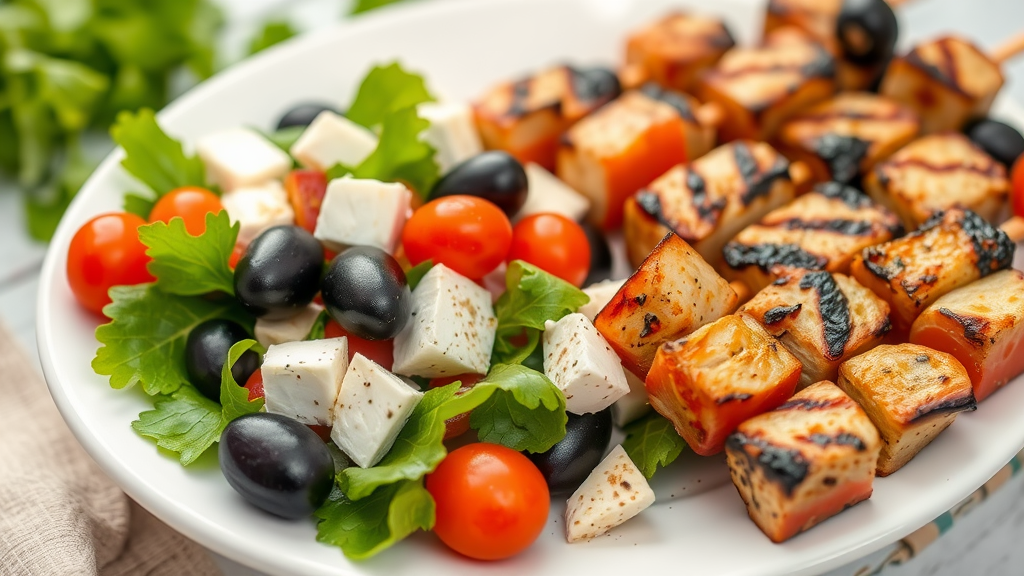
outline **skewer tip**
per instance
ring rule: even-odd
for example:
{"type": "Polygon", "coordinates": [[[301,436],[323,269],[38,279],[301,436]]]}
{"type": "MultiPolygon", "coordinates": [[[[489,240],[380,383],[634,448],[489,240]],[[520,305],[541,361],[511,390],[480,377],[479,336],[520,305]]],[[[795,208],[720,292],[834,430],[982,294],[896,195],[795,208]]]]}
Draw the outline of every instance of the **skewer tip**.
{"type": "Polygon", "coordinates": [[[1002,64],[1024,51],[1024,31],[1015,35],[992,50],[989,55],[992,60],[998,64],[1002,64]]]}

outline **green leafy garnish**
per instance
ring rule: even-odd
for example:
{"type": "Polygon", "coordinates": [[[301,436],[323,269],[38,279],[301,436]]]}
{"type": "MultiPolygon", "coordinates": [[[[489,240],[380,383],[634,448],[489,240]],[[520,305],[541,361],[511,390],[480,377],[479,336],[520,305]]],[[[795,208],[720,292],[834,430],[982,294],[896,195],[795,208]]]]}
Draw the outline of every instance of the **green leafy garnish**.
{"type": "Polygon", "coordinates": [[[426,87],[425,81],[422,76],[405,70],[396,62],[384,66],[377,66],[368,73],[360,85],[357,94],[346,115],[350,120],[368,128],[373,128],[383,123],[390,114],[413,107],[421,103],[435,100],[426,87]]]}
{"type": "Polygon", "coordinates": [[[356,0],[351,9],[350,14],[355,15],[376,9],[385,6],[403,1],[404,0],[356,0]]]}
{"type": "Polygon", "coordinates": [[[180,295],[198,295],[218,291],[234,295],[234,275],[228,263],[234,247],[240,227],[240,223],[231,224],[227,211],[206,214],[206,229],[201,236],[192,236],[185,228],[184,220],[179,217],[172,218],[169,223],[156,222],[139,228],[139,239],[148,248],[146,253],[153,259],[148,265],[148,271],[157,278],[155,286],[165,292],[180,295]]]}
{"type": "Polygon", "coordinates": [[[658,468],[668,466],[678,457],[686,446],[686,442],[679,435],[671,422],[656,412],[652,412],[644,417],[627,425],[624,429],[626,437],[622,444],[623,448],[642,473],[649,479],[654,475],[658,468]]]}
{"type": "Polygon", "coordinates": [[[411,290],[415,290],[421,280],[433,267],[433,261],[428,259],[413,267],[406,273],[407,282],[411,290]]]}
{"type": "Polygon", "coordinates": [[[264,398],[258,398],[249,402],[249,390],[243,387],[244,383],[235,382],[232,372],[232,367],[244,353],[258,346],[257,342],[251,338],[234,343],[229,350],[228,358],[222,369],[221,378],[220,400],[222,409],[222,414],[225,426],[229,422],[243,415],[259,412],[264,407],[264,398]]]}
{"type": "Polygon", "coordinates": [[[134,193],[126,193],[123,200],[123,207],[125,211],[139,216],[148,221],[150,213],[151,213],[156,201],[149,197],[134,193]]]}
{"type": "Polygon", "coordinates": [[[271,21],[264,24],[263,28],[250,43],[249,48],[249,55],[255,54],[272,46],[294,37],[298,33],[291,24],[286,21],[271,21]]]}
{"type": "Polygon", "coordinates": [[[304,339],[305,340],[317,340],[326,338],[325,332],[326,324],[332,319],[326,310],[321,310],[304,339]]]}
{"type": "Polygon", "coordinates": [[[340,547],[347,557],[358,560],[369,558],[403,539],[418,529],[423,530],[432,530],[435,520],[435,503],[424,487],[422,480],[400,482],[379,488],[367,497],[355,502],[349,499],[336,487],[326,502],[314,513],[319,519],[317,541],[340,547]]]}
{"type": "Polygon", "coordinates": [[[144,109],[136,113],[124,112],[118,114],[116,122],[111,129],[111,135],[116,142],[124,148],[126,156],[121,163],[127,171],[154,191],[158,197],[182,186],[206,186],[204,166],[198,157],[185,155],[181,143],[167,135],[158,124],[152,110],[144,109]]]}
{"type": "Polygon", "coordinates": [[[289,126],[273,132],[263,134],[268,140],[286,153],[290,153],[291,148],[298,140],[306,129],[306,126],[289,126]]]}
{"type": "Polygon", "coordinates": [[[537,347],[541,333],[547,320],[556,321],[577,310],[589,301],[589,297],[576,287],[526,262],[517,259],[509,265],[506,275],[506,292],[496,301],[497,332],[491,359],[492,363],[518,364],[524,361],[537,347]],[[518,346],[511,340],[525,336],[526,345],[518,346]]]}

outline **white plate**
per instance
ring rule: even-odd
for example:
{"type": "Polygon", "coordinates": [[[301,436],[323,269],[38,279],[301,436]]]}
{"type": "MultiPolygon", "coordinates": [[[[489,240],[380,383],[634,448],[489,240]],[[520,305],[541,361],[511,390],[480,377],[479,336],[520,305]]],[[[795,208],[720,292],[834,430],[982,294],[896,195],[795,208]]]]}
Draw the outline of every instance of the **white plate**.
{"type": "MultiPolygon", "coordinates": [[[[118,166],[119,154],[107,159],[72,204],[54,239],[42,272],[38,316],[38,343],[44,372],[57,406],[84,447],[129,495],[167,523],[202,544],[241,563],[277,574],[424,574],[514,574],[627,573],[668,566],[702,576],[810,574],[825,571],[873,551],[922,526],[983,484],[1024,445],[1024,385],[1011,386],[984,404],[978,412],[964,415],[900,473],[877,481],[873,498],[781,546],[770,543],[747,517],[743,505],[717,460],[688,459],[658,476],[659,503],[627,525],[589,543],[567,545],[561,533],[562,502],[553,504],[550,526],[532,548],[509,562],[486,564],[471,562],[449,552],[430,535],[420,534],[366,563],[350,564],[337,549],[316,543],[313,521],[291,522],[273,518],[244,503],[222,478],[212,451],[186,470],[131,430],[129,423],[151,403],[139,390],[115,391],[89,368],[97,345],[92,332],[97,322],[76,306],[65,279],[66,249],[75,230],[93,214],[120,208],[122,194],[134,185],[118,166]]],[[[177,101],[160,118],[171,133],[190,139],[213,130],[243,124],[267,128],[290,104],[313,97],[345,103],[370,64],[399,58],[409,67],[424,72],[435,91],[453,98],[471,98],[495,81],[560,60],[613,63],[620,56],[624,31],[681,4],[667,0],[461,0],[392,10],[292,42],[226,72],[177,101]]],[[[705,8],[727,14],[740,40],[755,38],[763,11],[755,0],[704,2],[705,8]]]]}

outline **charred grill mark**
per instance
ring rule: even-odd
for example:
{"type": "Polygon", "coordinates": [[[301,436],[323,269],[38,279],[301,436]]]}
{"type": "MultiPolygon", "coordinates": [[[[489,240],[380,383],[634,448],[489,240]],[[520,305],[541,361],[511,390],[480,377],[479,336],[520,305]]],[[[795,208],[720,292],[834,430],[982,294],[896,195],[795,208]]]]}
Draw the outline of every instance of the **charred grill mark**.
{"type": "Polygon", "coordinates": [[[697,122],[690,104],[684,96],[674,91],[664,89],[659,85],[652,82],[647,82],[640,88],[640,92],[651,99],[662,102],[674,108],[681,118],[691,123],[697,122]]]}
{"type": "Polygon", "coordinates": [[[804,275],[800,282],[800,288],[804,290],[813,288],[817,292],[828,358],[832,360],[839,359],[843,355],[852,330],[849,307],[847,299],[830,273],[823,271],[816,271],[804,275]]]}
{"type": "Polygon", "coordinates": [[[750,394],[746,393],[733,393],[716,399],[716,405],[722,405],[730,402],[737,401],[744,401],[754,397],[750,394]]]}
{"type": "Polygon", "coordinates": [[[916,281],[911,281],[907,279],[901,280],[900,285],[908,296],[913,297],[915,293],[921,289],[922,287],[934,285],[938,278],[936,275],[930,274],[920,276],[916,281]]]}
{"type": "Polygon", "coordinates": [[[989,322],[980,317],[960,315],[944,307],[939,307],[938,312],[961,325],[964,337],[974,346],[980,348],[984,346],[988,340],[985,335],[989,326],[989,322]]]}
{"type": "Polygon", "coordinates": [[[905,264],[898,255],[890,264],[882,264],[887,258],[884,248],[880,246],[872,246],[864,249],[863,253],[864,266],[874,275],[888,282],[897,277],[905,267],[905,264]]]}
{"type": "Polygon", "coordinates": [[[839,219],[827,220],[816,219],[814,220],[803,220],[799,218],[794,218],[781,223],[781,226],[789,230],[819,230],[836,233],[846,236],[857,236],[870,235],[874,230],[874,226],[872,222],[868,221],[860,221],[839,219]]]}
{"type": "Polygon", "coordinates": [[[783,266],[800,269],[819,270],[824,269],[828,262],[826,258],[812,254],[793,244],[764,244],[746,245],[736,242],[730,242],[723,248],[723,255],[726,262],[730,267],[738,269],[750,266],[758,266],[764,273],[769,273],[774,266],[783,266]]]}
{"type": "Polygon", "coordinates": [[[890,316],[887,315],[884,320],[883,324],[872,334],[876,337],[882,337],[889,333],[892,329],[892,324],[890,316]]]}
{"type": "Polygon", "coordinates": [[[508,111],[508,116],[518,117],[526,114],[529,110],[527,106],[527,101],[531,92],[532,78],[528,77],[515,82],[512,86],[512,99],[508,111]]]}
{"type": "Polygon", "coordinates": [[[946,45],[945,39],[939,41],[939,45],[944,54],[944,59],[943,66],[930,63],[925,61],[917,48],[914,49],[906,55],[905,60],[910,64],[922,70],[932,78],[947,87],[963,95],[969,96],[960,85],[955,76],[955,72],[951,65],[950,60],[946,57],[951,56],[946,45]]]}
{"type": "Polygon", "coordinates": [[[846,433],[839,433],[831,436],[826,434],[816,433],[810,435],[807,440],[823,448],[830,445],[847,446],[853,447],[856,451],[862,451],[866,450],[866,446],[862,439],[852,434],[846,433]]]}
{"type": "Polygon", "coordinates": [[[833,108],[813,113],[803,113],[793,120],[803,124],[824,124],[838,119],[845,120],[872,121],[884,122],[905,121],[911,122],[916,121],[915,116],[903,107],[891,107],[886,112],[881,114],[879,110],[859,111],[837,108],[833,108]]]}
{"type": "Polygon", "coordinates": [[[740,198],[744,205],[748,205],[761,196],[768,194],[775,181],[780,178],[789,178],[789,162],[781,158],[767,171],[762,173],[757,161],[749,147],[744,142],[736,142],[733,147],[736,166],[747,188],[740,198]]]}
{"type": "Polygon", "coordinates": [[[603,67],[581,68],[566,66],[570,79],[570,86],[577,99],[581,102],[595,107],[617,98],[622,92],[618,77],[613,71],[603,67]]]}
{"type": "Polygon", "coordinates": [[[802,308],[802,304],[799,303],[791,306],[780,306],[772,308],[765,312],[763,316],[763,321],[765,324],[770,326],[779,323],[788,317],[797,313],[802,308]]]}
{"type": "Polygon", "coordinates": [[[938,174],[949,172],[968,172],[988,178],[995,179],[1005,177],[1005,170],[997,162],[993,161],[978,165],[957,162],[946,164],[935,164],[926,159],[912,157],[889,160],[885,165],[881,166],[879,172],[881,184],[886,187],[891,180],[890,176],[886,175],[886,169],[912,167],[921,168],[930,172],[938,174]]]}
{"type": "Polygon", "coordinates": [[[977,403],[972,392],[967,395],[926,404],[918,408],[915,415],[910,421],[910,423],[915,423],[931,417],[968,411],[973,411],[977,409],[977,403]]]}
{"type": "Polygon", "coordinates": [[[656,333],[661,330],[661,324],[659,319],[654,313],[646,313],[644,317],[644,326],[639,335],[639,337],[644,338],[656,333]]]}
{"type": "Polygon", "coordinates": [[[971,210],[964,210],[961,225],[962,229],[971,239],[977,258],[976,265],[982,277],[1011,267],[1016,246],[1006,233],[990,224],[971,210]]]}
{"type": "Polygon", "coordinates": [[[647,190],[641,190],[633,197],[641,209],[648,215],[662,224],[666,224],[660,199],[657,193],[647,190]]]}
{"type": "Polygon", "coordinates": [[[640,306],[644,305],[647,299],[647,294],[643,293],[638,295],[634,297],[634,301],[640,306]]]}
{"type": "Polygon", "coordinates": [[[776,446],[761,438],[751,437],[736,431],[728,437],[726,444],[728,449],[746,456],[751,467],[757,466],[761,468],[766,479],[778,483],[789,497],[794,491],[805,479],[809,470],[809,464],[799,451],[776,446]]]}
{"type": "Polygon", "coordinates": [[[686,184],[692,194],[692,198],[694,206],[700,219],[711,224],[716,224],[726,204],[726,199],[722,198],[712,203],[707,193],[707,187],[704,178],[698,173],[691,168],[687,170],[686,177],[686,184]]]}
{"type": "Polygon", "coordinates": [[[843,183],[849,183],[855,181],[860,174],[861,164],[872,143],[853,136],[846,136],[830,133],[822,136],[813,143],[811,148],[827,164],[833,180],[843,183]]]}
{"type": "Polygon", "coordinates": [[[838,199],[852,209],[856,210],[870,208],[874,206],[874,204],[870,197],[855,188],[836,181],[832,181],[815,185],[814,191],[830,199],[838,199]]]}
{"type": "Polygon", "coordinates": [[[836,73],[836,64],[834,59],[830,53],[821,46],[816,45],[814,46],[816,54],[813,59],[809,62],[801,67],[801,71],[807,78],[834,78],[836,73]]]}
{"type": "Polygon", "coordinates": [[[793,410],[800,410],[811,411],[828,409],[844,403],[842,399],[816,400],[805,398],[792,399],[784,403],[776,409],[776,411],[793,410]]]}

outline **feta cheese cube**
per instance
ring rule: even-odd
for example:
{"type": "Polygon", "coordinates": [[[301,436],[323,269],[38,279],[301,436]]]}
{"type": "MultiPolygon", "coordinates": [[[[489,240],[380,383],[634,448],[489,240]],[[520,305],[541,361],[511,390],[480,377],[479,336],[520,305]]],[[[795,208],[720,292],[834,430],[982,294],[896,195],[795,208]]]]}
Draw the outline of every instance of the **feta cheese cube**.
{"type": "Polygon", "coordinates": [[[265,355],[261,370],[264,386],[266,411],[294,418],[304,424],[330,426],[333,420],[332,409],[338,396],[342,380],[348,367],[348,343],[346,337],[329,339],[291,342],[270,346],[265,355]]]}
{"type": "Polygon", "coordinates": [[[423,134],[423,138],[436,149],[435,158],[443,175],[456,165],[484,151],[476,128],[471,107],[464,103],[424,103],[417,107],[419,116],[429,121],[430,125],[423,134]]]}
{"type": "Polygon", "coordinates": [[[472,281],[456,273],[442,264],[437,264],[424,276],[412,294],[412,318],[394,340],[394,371],[399,374],[421,376],[430,378],[470,373],[485,374],[488,369],[497,326],[489,292],[472,281]]]}
{"type": "Polygon", "coordinates": [[[375,180],[348,178],[333,179],[328,185],[321,206],[314,235],[333,251],[339,251],[345,246],[364,245],[377,247],[390,253],[394,251],[405,223],[410,214],[412,192],[401,183],[386,183],[375,180]]]}
{"type": "Polygon", "coordinates": [[[568,500],[565,517],[566,537],[569,543],[590,539],[605,533],[635,516],[655,502],[655,495],[645,478],[620,445],[616,445],[568,500]]]}
{"type": "Polygon", "coordinates": [[[562,215],[574,221],[579,221],[586,215],[590,208],[590,200],[585,196],[581,194],[541,166],[534,163],[527,163],[524,168],[527,176],[528,188],[527,200],[516,215],[517,220],[533,214],[544,213],[554,213],[562,215]]]}
{"type": "Polygon", "coordinates": [[[255,338],[263,347],[289,342],[303,340],[309,333],[324,307],[312,302],[311,304],[294,315],[285,319],[272,320],[264,318],[257,318],[255,326],[255,338]]]}
{"type": "Polygon", "coordinates": [[[283,178],[292,166],[292,160],[287,154],[264,137],[251,129],[236,128],[205,136],[197,141],[195,150],[206,166],[209,179],[226,191],[245,186],[258,186],[270,180],[283,178]]]}
{"type": "Polygon", "coordinates": [[[279,181],[269,181],[260,186],[241,187],[223,195],[221,201],[232,222],[241,224],[237,242],[243,245],[247,245],[265,230],[273,226],[294,224],[295,213],[288,199],[286,191],[279,181]]]}
{"type": "Polygon", "coordinates": [[[389,450],[423,394],[409,386],[399,378],[357,352],[352,359],[341,385],[341,389],[335,405],[331,438],[359,467],[368,468],[378,463],[389,450]]]}
{"type": "Polygon", "coordinates": [[[579,313],[584,315],[592,322],[600,311],[608,304],[625,283],[625,280],[606,280],[591,285],[583,289],[583,292],[590,298],[589,302],[578,309],[579,313]]]}
{"type": "Polygon", "coordinates": [[[651,409],[644,381],[629,371],[624,369],[626,380],[630,391],[612,405],[612,414],[613,420],[617,426],[623,427],[647,414],[651,409]]]}
{"type": "Polygon", "coordinates": [[[331,111],[324,111],[316,117],[290,149],[291,155],[306,167],[321,171],[325,171],[338,164],[353,167],[357,166],[375,150],[378,140],[373,132],[331,111]]]}
{"type": "Polygon", "coordinates": [[[575,313],[566,316],[557,322],[550,321],[546,323],[543,338],[544,368],[546,376],[565,394],[567,410],[575,414],[583,414],[597,412],[611,405],[629,392],[629,387],[618,357],[594,326],[583,314],[575,313]]]}

